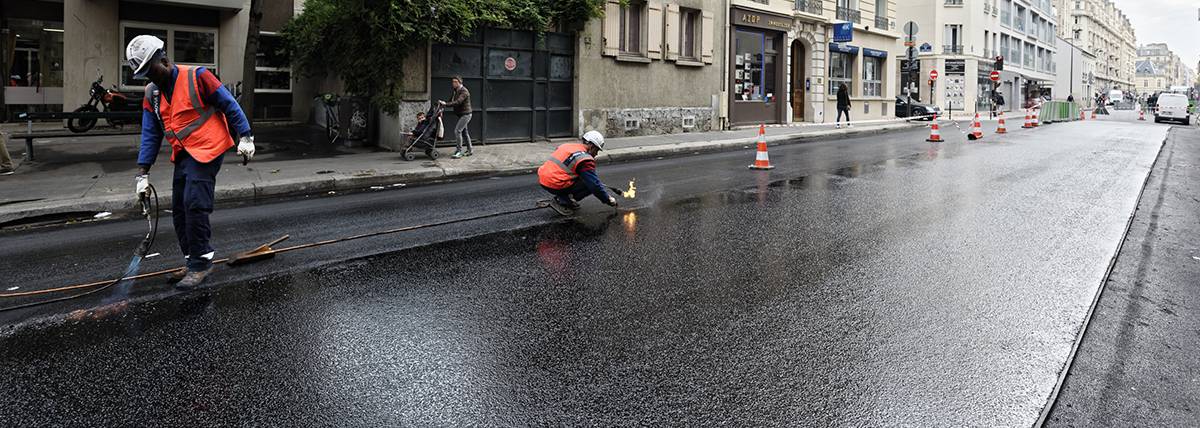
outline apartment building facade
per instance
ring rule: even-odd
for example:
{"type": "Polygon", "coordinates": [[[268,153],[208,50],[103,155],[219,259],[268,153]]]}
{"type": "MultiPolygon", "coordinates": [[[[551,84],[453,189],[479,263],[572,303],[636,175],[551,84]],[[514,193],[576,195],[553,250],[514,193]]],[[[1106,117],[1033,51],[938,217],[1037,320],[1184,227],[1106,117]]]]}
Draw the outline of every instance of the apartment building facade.
{"type": "Polygon", "coordinates": [[[947,111],[989,111],[994,108],[1005,110],[1019,109],[1041,94],[1053,92],[1056,82],[1057,59],[1056,16],[1050,0],[913,0],[900,10],[899,21],[915,21],[920,29],[916,37],[922,78],[912,84],[920,84],[919,96],[925,101],[932,88],[933,102],[947,111]],[[990,77],[999,58],[1003,60],[999,83],[993,82],[990,77]],[[930,89],[929,73],[935,69],[940,73],[930,89]]]}
{"type": "Polygon", "coordinates": [[[1183,86],[1192,86],[1194,79],[1193,73],[1188,65],[1164,43],[1153,43],[1137,47],[1136,86],[1141,93],[1148,93],[1168,90],[1172,87],[1183,86]]]}
{"type": "Polygon", "coordinates": [[[895,18],[896,4],[894,0],[732,0],[729,10],[729,34],[725,48],[726,76],[722,93],[724,113],[728,123],[735,126],[762,123],[833,122],[836,118],[836,95],[838,87],[844,84],[850,92],[854,120],[893,117],[894,97],[898,89],[897,60],[901,51],[900,39],[895,18]],[[834,26],[839,23],[849,23],[848,40],[834,41],[834,26]]]}
{"type": "Polygon", "coordinates": [[[1056,37],[1058,48],[1056,55],[1057,68],[1055,90],[1053,94],[1055,100],[1063,101],[1073,98],[1076,104],[1086,108],[1094,107],[1095,101],[1094,96],[1096,92],[1094,75],[1092,71],[1096,61],[1095,56],[1073,44],[1070,40],[1056,37]]]}
{"type": "Polygon", "coordinates": [[[1062,17],[1058,35],[1093,55],[1097,58],[1095,70],[1096,90],[1103,93],[1114,89],[1123,90],[1135,89],[1135,81],[1137,54],[1137,42],[1134,29],[1126,15],[1110,0],[1053,0],[1062,17]]]}

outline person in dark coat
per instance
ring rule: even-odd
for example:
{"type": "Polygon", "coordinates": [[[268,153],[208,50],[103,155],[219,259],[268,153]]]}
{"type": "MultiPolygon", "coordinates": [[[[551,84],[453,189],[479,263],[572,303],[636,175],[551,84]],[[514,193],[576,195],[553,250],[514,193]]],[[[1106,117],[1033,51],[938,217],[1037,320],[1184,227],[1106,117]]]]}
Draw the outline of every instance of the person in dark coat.
{"type": "Polygon", "coordinates": [[[841,119],[843,114],[845,115],[847,123],[847,127],[850,127],[850,111],[851,105],[849,97],[849,92],[847,86],[844,84],[840,84],[838,88],[837,97],[837,112],[836,127],[841,129],[841,119]]]}

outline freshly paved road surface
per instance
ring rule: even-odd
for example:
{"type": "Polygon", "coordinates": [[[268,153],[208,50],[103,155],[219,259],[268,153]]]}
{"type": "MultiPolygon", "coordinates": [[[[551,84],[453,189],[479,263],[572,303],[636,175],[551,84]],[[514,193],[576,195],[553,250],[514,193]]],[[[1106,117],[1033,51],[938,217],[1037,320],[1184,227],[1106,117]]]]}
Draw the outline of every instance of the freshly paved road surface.
{"type": "MultiPolygon", "coordinates": [[[[951,130],[949,143],[925,144],[923,131],[772,148],[773,172],[747,172],[753,151],[604,166],[601,175],[614,186],[636,177],[640,196],[618,214],[594,203],[577,220],[559,221],[548,210],[296,253],[250,267],[220,270],[212,289],[180,295],[157,282],[138,283],[132,304],[62,314],[104,303],[104,296],[43,309],[3,314],[0,336],[0,419],[15,425],[106,425],[203,423],[309,425],[532,425],[731,424],[1026,426],[1035,423],[1057,381],[1163,140],[1167,126],[1099,121],[1024,130],[970,144],[951,130]],[[474,238],[423,246],[453,237],[474,238]]],[[[247,248],[287,232],[300,242],[528,206],[540,196],[530,177],[505,178],[223,210],[216,217],[217,246],[226,252],[247,248]]],[[[28,289],[93,280],[122,269],[144,226],[134,221],[0,235],[0,258],[5,279],[28,289]]],[[[147,270],[178,264],[164,258],[150,259],[147,270]]],[[[175,255],[165,230],[157,250],[175,255]]]]}
{"type": "Polygon", "coordinates": [[[1177,127],[1172,133],[1156,165],[1112,274],[1107,282],[1076,358],[1046,426],[1053,427],[1121,426],[1200,426],[1200,303],[1200,245],[1200,145],[1200,129],[1177,127]]]}

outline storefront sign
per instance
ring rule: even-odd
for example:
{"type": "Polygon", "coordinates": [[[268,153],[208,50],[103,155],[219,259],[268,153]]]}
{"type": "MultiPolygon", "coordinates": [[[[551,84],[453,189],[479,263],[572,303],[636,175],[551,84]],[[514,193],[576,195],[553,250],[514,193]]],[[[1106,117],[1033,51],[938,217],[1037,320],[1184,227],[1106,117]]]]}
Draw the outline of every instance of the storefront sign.
{"type": "Polygon", "coordinates": [[[864,56],[882,58],[887,58],[889,54],[885,51],[867,48],[862,48],[864,56]]]}
{"type": "Polygon", "coordinates": [[[505,60],[504,65],[505,69],[510,72],[515,70],[517,66],[517,63],[514,57],[507,57],[505,60]]]}
{"type": "Polygon", "coordinates": [[[849,45],[842,43],[832,43],[828,46],[831,52],[835,52],[851,54],[857,54],[859,50],[859,47],[849,45]]]}
{"type": "Polygon", "coordinates": [[[945,73],[948,75],[956,74],[959,75],[965,75],[965,60],[949,60],[949,59],[945,61],[945,73]]]}
{"type": "Polygon", "coordinates": [[[851,42],[853,39],[853,23],[849,22],[842,23],[833,24],[834,35],[833,42],[851,42]]]}
{"type": "Polygon", "coordinates": [[[737,25],[753,27],[781,31],[789,31],[792,27],[792,17],[780,16],[758,12],[754,12],[737,9],[732,9],[733,15],[733,23],[737,25]]]}

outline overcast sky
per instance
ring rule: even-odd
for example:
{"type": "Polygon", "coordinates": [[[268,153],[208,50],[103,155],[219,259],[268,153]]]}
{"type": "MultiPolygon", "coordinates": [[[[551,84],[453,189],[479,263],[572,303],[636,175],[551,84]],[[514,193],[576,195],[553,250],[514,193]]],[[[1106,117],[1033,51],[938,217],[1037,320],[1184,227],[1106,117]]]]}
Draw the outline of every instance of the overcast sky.
{"type": "Polygon", "coordinates": [[[1167,43],[1172,50],[1181,57],[1184,63],[1194,70],[1200,60],[1200,16],[1198,12],[1200,1],[1194,0],[1114,0],[1115,4],[1128,16],[1135,30],[1138,44],[1159,43],[1167,43]]]}

